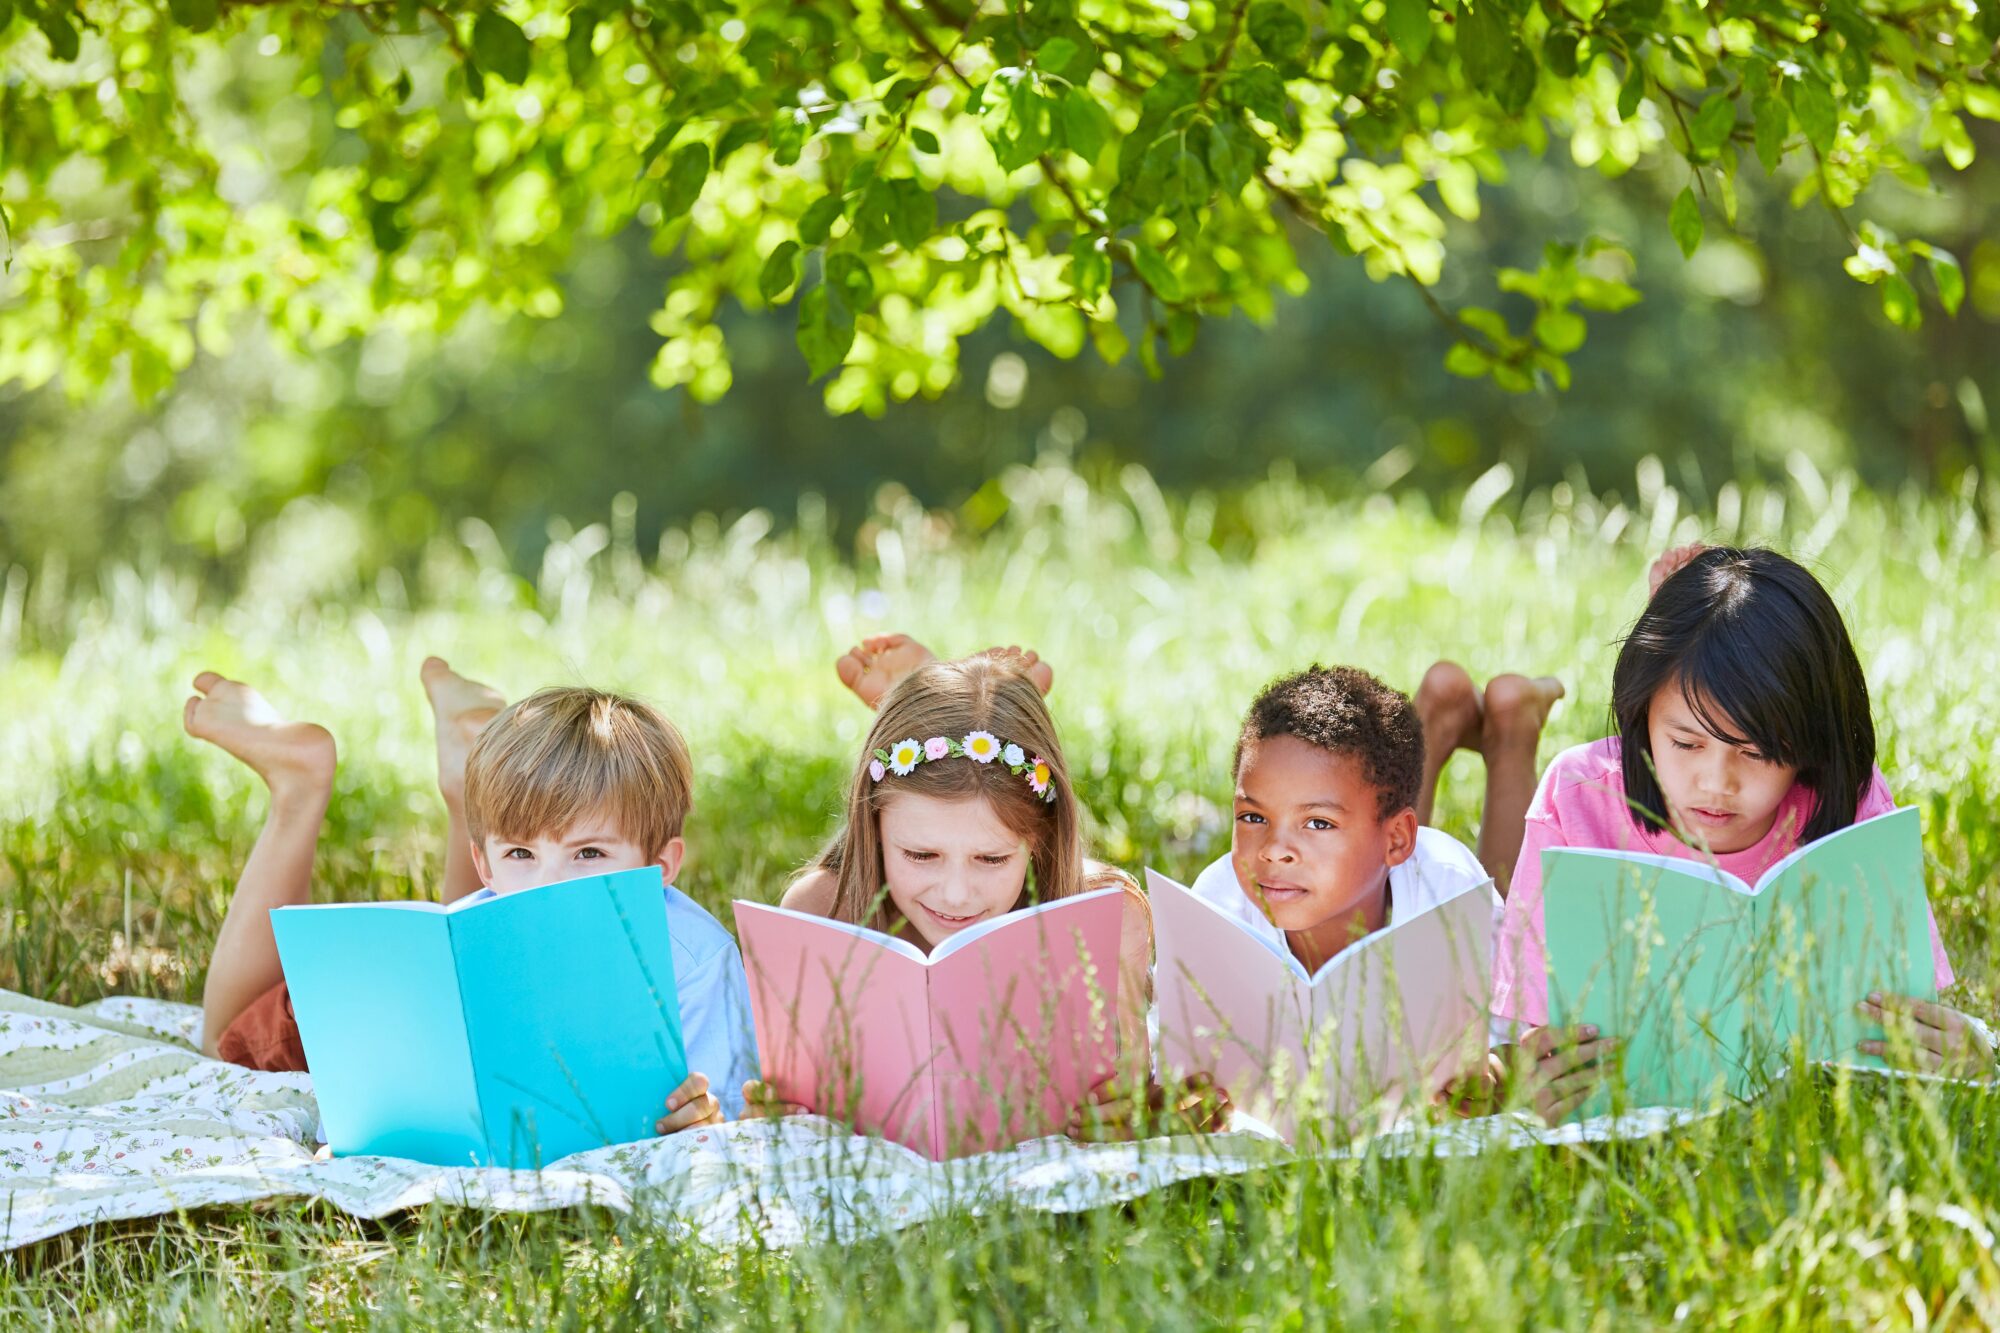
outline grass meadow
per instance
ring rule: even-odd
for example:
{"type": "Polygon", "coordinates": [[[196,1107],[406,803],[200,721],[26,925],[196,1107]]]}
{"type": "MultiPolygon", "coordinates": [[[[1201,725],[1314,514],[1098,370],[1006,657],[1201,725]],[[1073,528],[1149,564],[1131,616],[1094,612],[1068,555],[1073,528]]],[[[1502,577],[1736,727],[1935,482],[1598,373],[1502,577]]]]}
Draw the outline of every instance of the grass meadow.
{"type": "MultiPolygon", "coordinates": [[[[1226,497],[1166,498],[1136,469],[1092,484],[1058,466],[1013,471],[966,512],[939,516],[885,492],[853,549],[829,538],[823,512],[705,521],[637,550],[628,509],[558,537],[530,578],[511,572],[492,533],[472,524],[406,576],[354,579],[354,532],[335,510],[294,505],[225,598],[177,568],[119,569],[83,584],[51,568],[0,573],[0,985],[69,1004],[116,992],[198,998],[205,955],[263,811],[254,778],[179,732],[188,678],[205,666],[253,681],[283,710],[332,729],[342,764],[318,870],[324,898],[424,895],[442,865],[443,817],[417,663],[431,651],[514,695],[548,682],[587,681],[643,693],[680,722],[695,752],[699,786],[682,886],[725,918],[732,897],[771,899],[830,828],[867,723],[830,668],[840,649],[874,629],[905,628],[948,656],[997,642],[1033,645],[1057,667],[1052,703],[1104,857],[1188,877],[1228,842],[1228,755],[1241,708],[1272,675],[1316,661],[1357,663],[1410,690],[1431,660],[1561,675],[1569,687],[1541,753],[1604,734],[1614,643],[1638,611],[1651,554],[1691,537],[1775,543],[1819,570],[1846,612],[1868,670],[1891,787],[1924,811],[1935,913],[1962,980],[1956,1004],[1992,1018],[2000,954],[1987,924],[2000,909],[2000,635],[1999,490],[1970,484],[1956,496],[1876,496],[1801,466],[1784,486],[1688,499],[1649,464],[1623,499],[1562,488],[1520,497],[1497,470],[1444,512],[1417,498],[1335,501],[1284,477],[1226,497]]],[[[1449,1160],[1307,1160],[1071,1217],[1000,1210],[849,1245],[721,1250],[603,1212],[519,1217],[434,1208],[379,1224],[287,1202],[100,1227],[31,1246],[0,1263],[0,1323],[23,1327],[343,1326],[1013,1328],[1113,1323],[1179,1327],[1972,1328],[2000,1324],[2000,1092],[1818,1075],[1785,1081],[1767,1098],[1652,1141],[1449,1160]]],[[[1461,755],[1447,774],[1439,821],[1469,840],[1478,820],[1478,760],[1461,755]]]]}

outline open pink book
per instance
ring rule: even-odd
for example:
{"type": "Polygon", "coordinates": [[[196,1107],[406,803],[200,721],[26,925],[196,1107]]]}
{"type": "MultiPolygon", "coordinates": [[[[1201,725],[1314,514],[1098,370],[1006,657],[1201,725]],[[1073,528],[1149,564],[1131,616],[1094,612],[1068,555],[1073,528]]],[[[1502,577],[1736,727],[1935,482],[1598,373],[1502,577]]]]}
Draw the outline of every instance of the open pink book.
{"type": "Polygon", "coordinates": [[[1211,1071],[1239,1107],[1294,1139],[1305,1123],[1324,1124],[1336,1139],[1383,1123],[1411,1101],[1425,1099],[1482,1052],[1487,1038],[1494,900],[1489,880],[1360,939],[1309,974],[1277,937],[1274,943],[1171,879],[1148,871],[1158,953],[1155,974],[1161,1074],[1211,1071]]]}
{"type": "Polygon", "coordinates": [[[748,976],[763,1079],[782,1097],[940,1160],[1000,1148],[1059,1131],[1073,1107],[1113,1070],[1116,1049],[1119,952],[1124,892],[1113,887],[994,917],[956,934],[927,956],[915,945],[881,932],[772,906],[737,901],[734,909],[748,976]]]}

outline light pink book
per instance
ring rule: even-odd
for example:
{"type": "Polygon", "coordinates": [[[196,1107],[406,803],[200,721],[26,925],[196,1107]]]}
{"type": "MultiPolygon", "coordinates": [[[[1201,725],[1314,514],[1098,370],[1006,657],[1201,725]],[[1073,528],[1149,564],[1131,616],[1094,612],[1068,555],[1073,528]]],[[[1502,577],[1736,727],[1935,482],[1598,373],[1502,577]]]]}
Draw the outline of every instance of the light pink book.
{"type": "Polygon", "coordinates": [[[874,930],[771,906],[739,901],[733,904],[748,977],[763,1079],[782,1097],[938,1160],[1002,1148],[1059,1131],[1074,1106],[1113,1070],[1116,1049],[1119,954],[1124,892],[1113,887],[1009,913],[958,932],[927,956],[912,943],[874,930]]]}
{"type": "Polygon", "coordinates": [[[1239,1106],[1294,1139],[1305,1124],[1321,1122],[1336,1138],[1381,1125],[1410,1102],[1426,1099],[1483,1051],[1487,1036],[1494,901],[1489,880],[1360,939],[1311,973],[1279,942],[1275,945],[1170,878],[1148,871],[1157,947],[1155,986],[1159,1023],[1159,1062],[1163,1073],[1211,1072],[1239,1106]]]}

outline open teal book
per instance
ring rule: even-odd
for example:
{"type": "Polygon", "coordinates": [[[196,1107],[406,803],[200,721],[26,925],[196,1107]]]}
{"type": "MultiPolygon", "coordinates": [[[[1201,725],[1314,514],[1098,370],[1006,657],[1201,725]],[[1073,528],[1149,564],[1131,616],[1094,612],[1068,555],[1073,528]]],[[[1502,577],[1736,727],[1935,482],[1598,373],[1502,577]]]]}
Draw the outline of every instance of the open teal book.
{"type": "Polygon", "coordinates": [[[1936,991],[1918,812],[1905,808],[1843,829],[1793,852],[1752,884],[1702,861],[1618,851],[1563,848],[1543,852],[1545,933],[1552,1023],[1590,1024],[1623,1041],[1622,1072],[1581,1113],[1589,1116],[1621,1105],[1695,1107],[1756,1094],[1794,1058],[1881,1067],[1856,1049],[1858,1041],[1883,1034],[1855,1008],[1874,989],[1934,1000],[1936,991]]]}
{"type": "Polygon", "coordinates": [[[534,1168],[580,1150],[651,1137],[668,1095],[687,1075],[661,869],[654,866],[455,903],[399,902],[316,905],[276,909],[272,923],[329,1145],[339,1154],[383,1154],[435,1164],[534,1168]]]}

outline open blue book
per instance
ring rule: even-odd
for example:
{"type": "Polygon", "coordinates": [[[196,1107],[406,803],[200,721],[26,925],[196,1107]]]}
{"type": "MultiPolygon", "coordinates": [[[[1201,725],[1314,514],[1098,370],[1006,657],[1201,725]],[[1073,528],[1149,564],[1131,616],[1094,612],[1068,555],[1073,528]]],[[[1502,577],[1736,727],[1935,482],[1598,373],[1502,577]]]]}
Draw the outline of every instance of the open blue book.
{"type": "Polygon", "coordinates": [[[425,902],[330,904],[276,909],[271,920],[329,1143],[337,1154],[382,1154],[437,1164],[535,1168],[577,1151],[650,1137],[668,1096],[687,1076],[661,869],[654,866],[442,905],[425,902]]]}
{"type": "Polygon", "coordinates": [[[1565,847],[1543,852],[1545,932],[1553,1023],[1591,1025],[1623,1041],[1622,1078],[1583,1107],[1584,1116],[1612,1109],[1620,1081],[1626,1105],[1698,1107],[1725,1097],[1752,1096],[1794,1057],[1880,1068],[1882,1062],[1855,1049],[1860,1039],[1883,1036],[1855,1010],[1872,990],[1936,999],[1919,813],[1904,808],[1836,831],[1773,864],[1754,886],[1699,860],[1565,847]]]}

